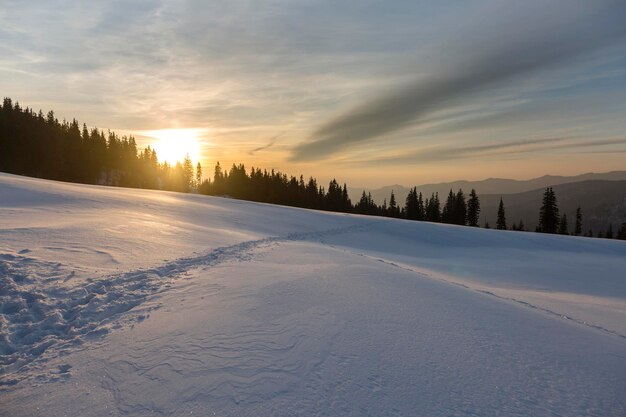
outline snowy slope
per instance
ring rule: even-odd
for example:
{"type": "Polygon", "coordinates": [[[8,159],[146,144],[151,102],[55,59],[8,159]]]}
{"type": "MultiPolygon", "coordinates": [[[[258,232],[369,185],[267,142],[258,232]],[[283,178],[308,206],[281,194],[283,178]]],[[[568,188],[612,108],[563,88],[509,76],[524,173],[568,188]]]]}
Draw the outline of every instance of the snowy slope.
{"type": "Polygon", "coordinates": [[[249,416],[291,415],[454,416],[476,415],[626,416],[626,243],[617,241],[483,230],[433,224],[319,212],[194,195],[67,184],[0,174],[0,416],[192,415],[249,416]]]}

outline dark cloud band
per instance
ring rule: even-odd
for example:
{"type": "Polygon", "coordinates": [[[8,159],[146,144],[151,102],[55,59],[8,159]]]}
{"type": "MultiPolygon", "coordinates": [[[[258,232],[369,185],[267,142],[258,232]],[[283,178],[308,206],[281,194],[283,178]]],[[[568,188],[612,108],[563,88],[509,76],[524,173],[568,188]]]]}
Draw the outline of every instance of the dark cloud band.
{"type": "Polygon", "coordinates": [[[324,124],[314,132],[310,141],[296,147],[291,158],[299,161],[320,159],[358,143],[374,139],[403,128],[433,111],[444,108],[452,102],[482,89],[504,82],[537,69],[566,62],[571,59],[617,41],[626,36],[626,2],[622,0],[600,0],[592,2],[555,0],[547,3],[533,1],[534,8],[530,7],[504,18],[494,17],[496,22],[490,25],[489,31],[482,33],[468,33],[454,46],[441,45],[441,54],[463,50],[469,58],[448,62],[445,69],[432,76],[398,88],[394,91],[380,96],[324,124]]]}

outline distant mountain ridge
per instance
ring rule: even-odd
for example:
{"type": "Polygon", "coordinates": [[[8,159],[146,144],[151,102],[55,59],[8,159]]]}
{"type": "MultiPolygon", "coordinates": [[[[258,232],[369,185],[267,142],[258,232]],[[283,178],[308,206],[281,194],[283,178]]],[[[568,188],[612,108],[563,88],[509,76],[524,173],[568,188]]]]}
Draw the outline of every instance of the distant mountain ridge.
{"type": "MultiPolygon", "coordinates": [[[[591,229],[595,236],[599,232],[605,233],[611,224],[614,231],[626,220],[626,171],[614,171],[605,173],[588,173],[570,177],[548,175],[528,180],[516,180],[493,178],[480,181],[458,181],[417,186],[417,190],[427,197],[438,191],[442,205],[450,189],[455,192],[462,188],[467,196],[473,187],[477,192],[481,202],[480,227],[487,222],[494,228],[496,221],[498,204],[501,196],[505,206],[508,225],[517,224],[522,220],[527,230],[533,231],[537,225],[543,194],[546,187],[553,187],[561,214],[566,214],[569,220],[570,231],[573,231],[576,209],[580,205],[583,215],[583,233],[591,229]]],[[[390,193],[393,190],[399,205],[403,207],[409,188],[397,184],[366,191],[371,193],[374,200],[381,205],[384,199],[389,200],[390,193]]],[[[353,203],[358,202],[363,189],[348,189],[353,203]]]]}
{"type": "MultiPolygon", "coordinates": [[[[591,229],[595,236],[599,232],[605,233],[611,224],[614,233],[621,224],[626,221],[626,181],[606,180],[588,180],[580,182],[566,183],[552,186],[556,196],[560,214],[567,214],[570,233],[574,228],[576,208],[581,207],[583,218],[583,234],[591,229]]],[[[479,195],[481,203],[480,225],[483,226],[486,220],[493,228],[496,222],[498,205],[501,197],[505,207],[507,222],[510,227],[513,223],[518,224],[521,219],[527,230],[534,231],[539,219],[539,210],[541,206],[545,186],[534,190],[511,194],[485,194],[479,195]]]]}
{"type": "MultiPolygon", "coordinates": [[[[437,191],[441,196],[446,196],[451,188],[456,192],[461,188],[467,194],[474,187],[479,196],[490,194],[510,194],[521,193],[547,187],[593,180],[616,181],[626,181],[626,171],[612,171],[604,173],[587,173],[574,176],[559,176],[549,175],[527,180],[520,180],[497,178],[489,178],[484,180],[474,181],[463,180],[441,183],[417,185],[417,189],[425,196],[429,196],[437,191]]],[[[384,199],[388,200],[392,189],[398,202],[403,203],[408,193],[410,188],[399,184],[395,184],[374,189],[348,188],[349,195],[354,204],[358,201],[363,191],[370,192],[376,204],[382,204],[384,199]]]]}

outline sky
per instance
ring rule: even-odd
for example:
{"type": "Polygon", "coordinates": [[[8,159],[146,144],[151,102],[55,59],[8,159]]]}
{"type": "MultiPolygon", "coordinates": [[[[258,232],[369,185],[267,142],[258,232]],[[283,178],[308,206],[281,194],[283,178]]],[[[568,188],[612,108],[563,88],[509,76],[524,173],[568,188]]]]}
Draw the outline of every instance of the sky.
{"type": "Polygon", "coordinates": [[[140,146],[155,145],[162,158],[178,158],[188,152],[210,172],[217,161],[223,166],[239,163],[319,178],[323,183],[334,177],[353,186],[412,185],[461,179],[476,180],[492,177],[523,179],[549,174],[565,175],[626,169],[626,3],[622,0],[538,0],[310,1],[218,0],[144,1],[81,1],[35,0],[24,2],[0,0],[0,94],[36,110],[54,110],[57,116],[136,137],[140,146]]]}

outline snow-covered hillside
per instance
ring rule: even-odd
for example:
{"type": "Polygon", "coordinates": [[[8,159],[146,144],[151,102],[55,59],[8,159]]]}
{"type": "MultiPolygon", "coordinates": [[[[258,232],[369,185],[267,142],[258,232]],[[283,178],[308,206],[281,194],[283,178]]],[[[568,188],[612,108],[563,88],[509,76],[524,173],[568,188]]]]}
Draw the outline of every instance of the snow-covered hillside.
{"type": "Polygon", "coordinates": [[[68,184],[0,174],[0,416],[200,415],[241,416],[626,416],[626,242],[499,231],[312,211],[195,195],[68,184]]]}

